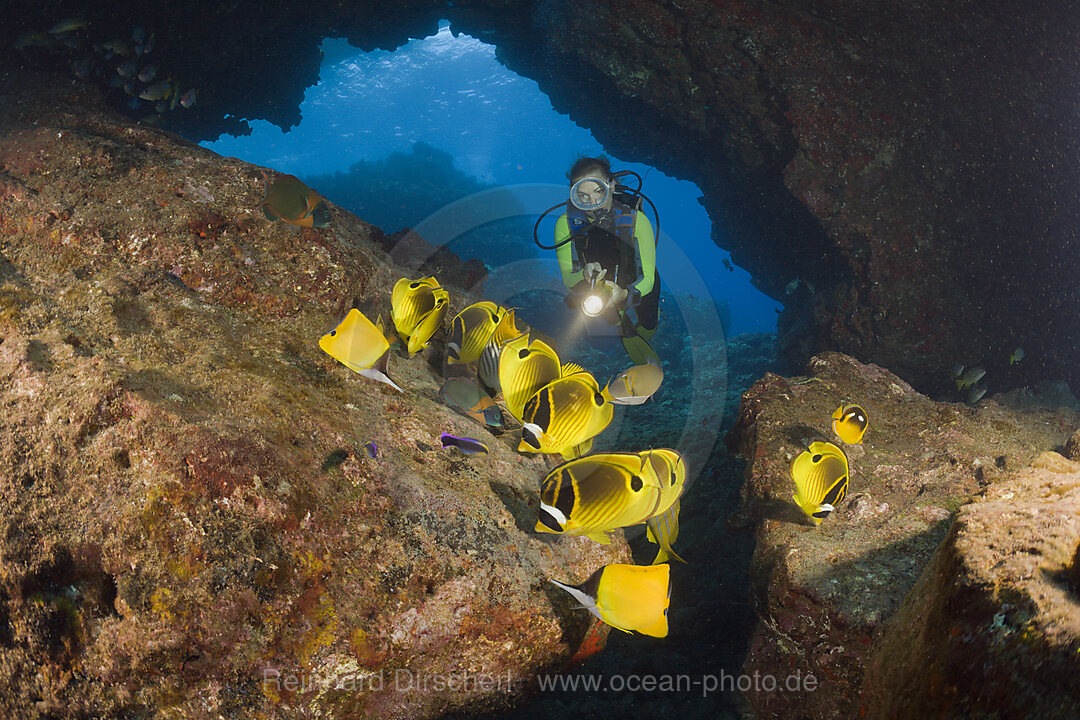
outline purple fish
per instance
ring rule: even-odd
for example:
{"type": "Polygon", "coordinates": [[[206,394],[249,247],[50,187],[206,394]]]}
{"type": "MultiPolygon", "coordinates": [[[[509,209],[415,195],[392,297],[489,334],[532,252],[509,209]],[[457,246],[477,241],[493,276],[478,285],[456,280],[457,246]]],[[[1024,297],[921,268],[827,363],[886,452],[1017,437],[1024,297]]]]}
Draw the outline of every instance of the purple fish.
{"type": "Polygon", "coordinates": [[[365,451],[369,458],[376,458],[378,450],[377,445],[374,441],[369,441],[364,445],[365,451]]]}
{"type": "Polygon", "coordinates": [[[476,454],[489,454],[488,446],[478,440],[471,438],[454,436],[443,432],[440,436],[443,448],[452,447],[456,447],[463,453],[467,455],[476,454]]]}

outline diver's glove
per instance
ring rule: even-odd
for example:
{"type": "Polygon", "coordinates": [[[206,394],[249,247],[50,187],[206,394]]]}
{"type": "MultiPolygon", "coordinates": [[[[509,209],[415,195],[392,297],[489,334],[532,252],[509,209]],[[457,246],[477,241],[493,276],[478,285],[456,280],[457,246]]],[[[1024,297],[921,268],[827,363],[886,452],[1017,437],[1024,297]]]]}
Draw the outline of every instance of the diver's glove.
{"type": "Polygon", "coordinates": [[[627,307],[628,291],[623,287],[610,280],[604,282],[609,289],[611,294],[609,302],[609,306],[619,309],[623,309],[627,307]]]}
{"type": "Polygon", "coordinates": [[[590,262],[585,264],[582,270],[584,280],[590,284],[600,282],[606,274],[606,270],[597,262],[590,262]]]}

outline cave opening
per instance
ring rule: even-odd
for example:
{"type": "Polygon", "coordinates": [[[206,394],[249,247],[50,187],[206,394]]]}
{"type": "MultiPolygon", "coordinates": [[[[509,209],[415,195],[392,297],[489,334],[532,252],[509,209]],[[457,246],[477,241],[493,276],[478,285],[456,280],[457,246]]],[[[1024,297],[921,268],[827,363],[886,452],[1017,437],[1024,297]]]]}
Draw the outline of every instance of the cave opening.
{"type": "MultiPolygon", "coordinates": [[[[264,120],[251,120],[252,134],[203,142],[204,147],[298,176],[326,197],[389,234],[410,228],[436,246],[444,242],[465,260],[474,255],[488,266],[489,278],[480,295],[504,305],[532,307],[527,320],[559,339],[543,320],[562,316],[562,283],[553,252],[536,247],[532,235],[538,212],[567,198],[567,170],[578,156],[608,155],[614,170],[633,170],[643,177],[643,190],[657,207],[661,231],[656,262],[665,289],[715,303],[719,344],[684,348],[660,355],[693,366],[694,382],[708,383],[693,401],[706,409],[671,399],[622,413],[594,447],[605,451],[639,446],[646,437],[662,445],[670,426],[702,436],[682,512],[682,554],[690,565],[672,564],[671,634],[662,644],[612,631],[606,650],[570,676],[645,677],[681,676],[680,683],[738,675],[753,622],[748,597],[752,537],[716,521],[734,508],[744,462],[726,453],[721,431],[733,423],[743,385],[774,366],[779,304],[754,287],[749,274],[712,240],[713,228],[698,185],[613,154],[587,130],[557,111],[537,83],[508,69],[484,38],[456,32],[444,20],[436,33],[389,50],[363,52],[341,39],[324,39],[319,84],[309,88],[301,108],[302,122],[286,131],[264,120]],[[484,205],[491,194],[510,187],[519,210],[475,213],[469,233],[444,231],[462,221],[452,210],[465,204],[484,205]],[[496,292],[500,277],[520,284],[522,261],[547,270],[551,282],[528,281],[548,294],[496,292]]],[[[616,694],[646,704],[658,715],[676,707],[735,711],[737,692],[643,692],[628,686],[616,694]]],[[[545,717],[568,702],[587,716],[606,717],[603,696],[583,697],[571,690],[548,693],[510,713],[511,718],[545,717]]],[[[661,307],[661,319],[681,314],[682,336],[694,321],[684,310],[690,303],[675,300],[661,307]]],[[[640,533],[631,539],[636,563],[649,564],[655,552],[640,533]]],[[[551,244],[556,212],[540,224],[540,242],[551,244]]],[[[569,356],[601,376],[597,356],[569,356]]],[[[614,342],[611,362],[625,364],[625,357],[614,342]]]]}
{"type": "MultiPolygon", "coordinates": [[[[676,254],[686,255],[722,315],[727,334],[775,333],[780,305],[756,289],[750,276],[712,241],[712,222],[701,201],[702,191],[692,182],[667,175],[655,167],[617,157],[598,142],[591,132],[556,110],[536,82],[507,69],[497,57],[495,46],[454,29],[443,19],[435,33],[390,50],[361,51],[342,38],[324,39],[319,84],[309,88],[300,109],[302,121],[286,131],[265,120],[247,120],[253,131],[245,136],[224,135],[201,144],[210,149],[298,176],[328,198],[389,234],[423,226],[431,233],[445,207],[495,188],[514,187],[525,211],[509,218],[505,212],[481,214],[480,226],[454,238],[438,238],[464,259],[475,256],[491,269],[534,258],[554,277],[558,272],[553,253],[537,248],[531,239],[536,208],[566,183],[566,172],[577,156],[609,156],[613,170],[633,170],[643,178],[643,191],[656,206],[663,233],[657,246],[657,265],[666,288],[680,292],[676,254]],[[553,186],[529,198],[521,197],[523,185],[553,186]]],[[[549,245],[557,212],[539,226],[540,242],[549,245]]],[[[681,292],[702,292],[700,283],[681,292]]]]}

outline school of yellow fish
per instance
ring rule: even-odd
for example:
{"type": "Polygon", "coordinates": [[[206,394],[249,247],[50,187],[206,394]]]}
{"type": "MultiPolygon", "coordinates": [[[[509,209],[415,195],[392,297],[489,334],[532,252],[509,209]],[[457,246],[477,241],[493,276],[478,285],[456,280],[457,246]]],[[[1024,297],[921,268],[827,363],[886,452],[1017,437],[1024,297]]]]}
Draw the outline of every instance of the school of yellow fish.
{"type": "MultiPolygon", "coordinates": [[[[506,410],[522,425],[518,452],[560,454],[564,461],[542,480],[536,532],[585,536],[607,545],[610,531],[645,523],[649,540],[660,547],[652,566],[610,564],[597,570],[579,586],[550,581],[573,596],[598,619],[620,630],[658,637],[667,636],[670,581],[667,559],[681,559],[671,547],[678,537],[679,500],[686,484],[687,470],[681,454],[671,449],[589,454],[594,438],[610,424],[615,404],[638,405],[649,399],[663,383],[663,370],[654,363],[632,367],[617,375],[602,389],[593,374],[576,364],[562,362],[554,348],[517,321],[514,311],[484,300],[468,306],[451,319],[446,335],[442,400],[462,414],[493,431],[503,430],[503,413],[493,398],[501,394],[506,410]]],[[[384,327],[381,316],[374,323],[354,307],[336,327],[318,340],[321,349],[356,373],[405,392],[388,374],[389,347],[398,340],[410,357],[427,347],[444,323],[449,303],[448,294],[434,277],[398,280],[392,291],[389,314],[393,327],[384,327]]],[[[443,444],[468,454],[488,452],[480,441],[443,434],[443,444]]],[[[310,213],[316,201],[293,191],[295,208],[288,219],[310,213]]],[[[266,212],[268,217],[287,214],[266,212]]]]}
{"type": "MultiPolygon", "coordinates": [[[[564,460],[541,481],[535,532],[583,536],[608,545],[611,531],[645,523],[648,540],[659,547],[652,566],[610,564],[595,571],[582,585],[572,585],[550,580],[601,621],[624,632],[666,637],[670,596],[670,559],[682,560],[671,547],[678,537],[680,501],[688,471],[679,452],[664,448],[633,452],[590,453],[594,438],[611,424],[614,404],[640,405],[655,394],[663,382],[663,367],[652,362],[623,370],[602,389],[593,374],[579,365],[561,361],[555,349],[517,320],[514,310],[485,300],[469,305],[452,318],[446,333],[441,399],[452,408],[494,432],[504,430],[504,417],[495,400],[500,394],[507,411],[522,425],[518,452],[559,454],[564,460]]],[[[401,278],[392,290],[389,314],[393,327],[384,327],[381,316],[373,323],[355,308],[332,330],[319,339],[321,349],[353,371],[404,392],[387,374],[390,345],[399,341],[410,358],[425,348],[444,326],[450,297],[433,276],[416,279],[401,278]]],[[[816,441],[794,459],[790,472],[795,485],[793,500],[816,527],[846,498],[850,472],[846,454],[832,442],[816,441]]],[[[265,216],[308,227],[323,227],[330,219],[320,197],[290,175],[266,181],[265,216]]],[[[866,411],[858,404],[842,404],[832,415],[832,432],[846,445],[860,444],[869,426],[866,411]]],[[[481,441],[442,433],[442,444],[470,455],[489,452],[481,441]]]]}
{"type": "MultiPolygon", "coordinates": [[[[682,560],[671,547],[678,537],[680,500],[688,477],[684,460],[677,451],[663,448],[634,452],[590,453],[594,438],[612,422],[614,404],[639,405],[654,395],[664,380],[660,364],[639,364],[618,374],[602,390],[593,374],[575,363],[562,362],[555,349],[518,322],[513,309],[482,300],[463,309],[451,321],[445,337],[444,382],[439,397],[457,411],[493,431],[504,430],[502,410],[494,401],[501,394],[506,410],[522,425],[518,452],[559,454],[564,460],[541,481],[536,532],[583,536],[606,545],[611,531],[645,523],[648,540],[659,547],[652,566],[610,564],[595,571],[582,585],[571,585],[552,580],[601,621],[621,630],[659,637],[667,636],[670,581],[669,559],[682,560]]],[[[444,325],[450,298],[434,277],[400,279],[392,289],[390,313],[393,328],[384,328],[381,316],[373,323],[356,308],[318,342],[323,350],[353,371],[404,392],[386,373],[390,346],[399,340],[410,358],[425,348],[444,325]]],[[[848,493],[849,467],[845,453],[832,442],[816,441],[794,459],[791,468],[794,501],[816,527],[831,514],[848,493]]],[[[266,217],[307,225],[321,199],[305,187],[285,186],[294,179],[287,175],[275,185],[267,184],[266,217]],[[283,197],[292,202],[287,213],[270,206],[284,204],[283,197]]],[[[832,414],[832,428],[841,443],[860,444],[869,425],[865,410],[857,404],[843,404],[832,414]]],[[[481,441],[443,434],[443,445],[470,454],[489,452],[481,441]]]]}

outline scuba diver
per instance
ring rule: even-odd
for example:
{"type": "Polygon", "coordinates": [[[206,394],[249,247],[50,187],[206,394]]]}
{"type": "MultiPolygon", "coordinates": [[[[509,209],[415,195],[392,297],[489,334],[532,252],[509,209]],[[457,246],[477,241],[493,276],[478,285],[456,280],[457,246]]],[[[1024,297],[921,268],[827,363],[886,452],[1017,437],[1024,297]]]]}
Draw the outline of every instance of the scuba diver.
{"type": "Polygon", "coordinates": [[[657,330],[660,289],[660,281],[655,265],[655,238],[653,226],[640,207],[643,197],[656,210],[651,201],[641,193],[641,178],[631,170],[612,174],[607,158],[585,158],[575,161],[569,172],[570,198],[544,213],[565,206],[566,210],[558,219],[555,229],[555,245],[543,246],[535,236],[540,220],[534,228],[534,240],[542,249],[555,249],[564,284],[570,290],[565,302],[592,317],[603,317],[611,325],[618,325],[622,343],[634,364],[659,363],[659,358],[649,342],[657,330]],[[620,184],[618,178],[631,174],[639,180],[636,190],[620,184]]]}

